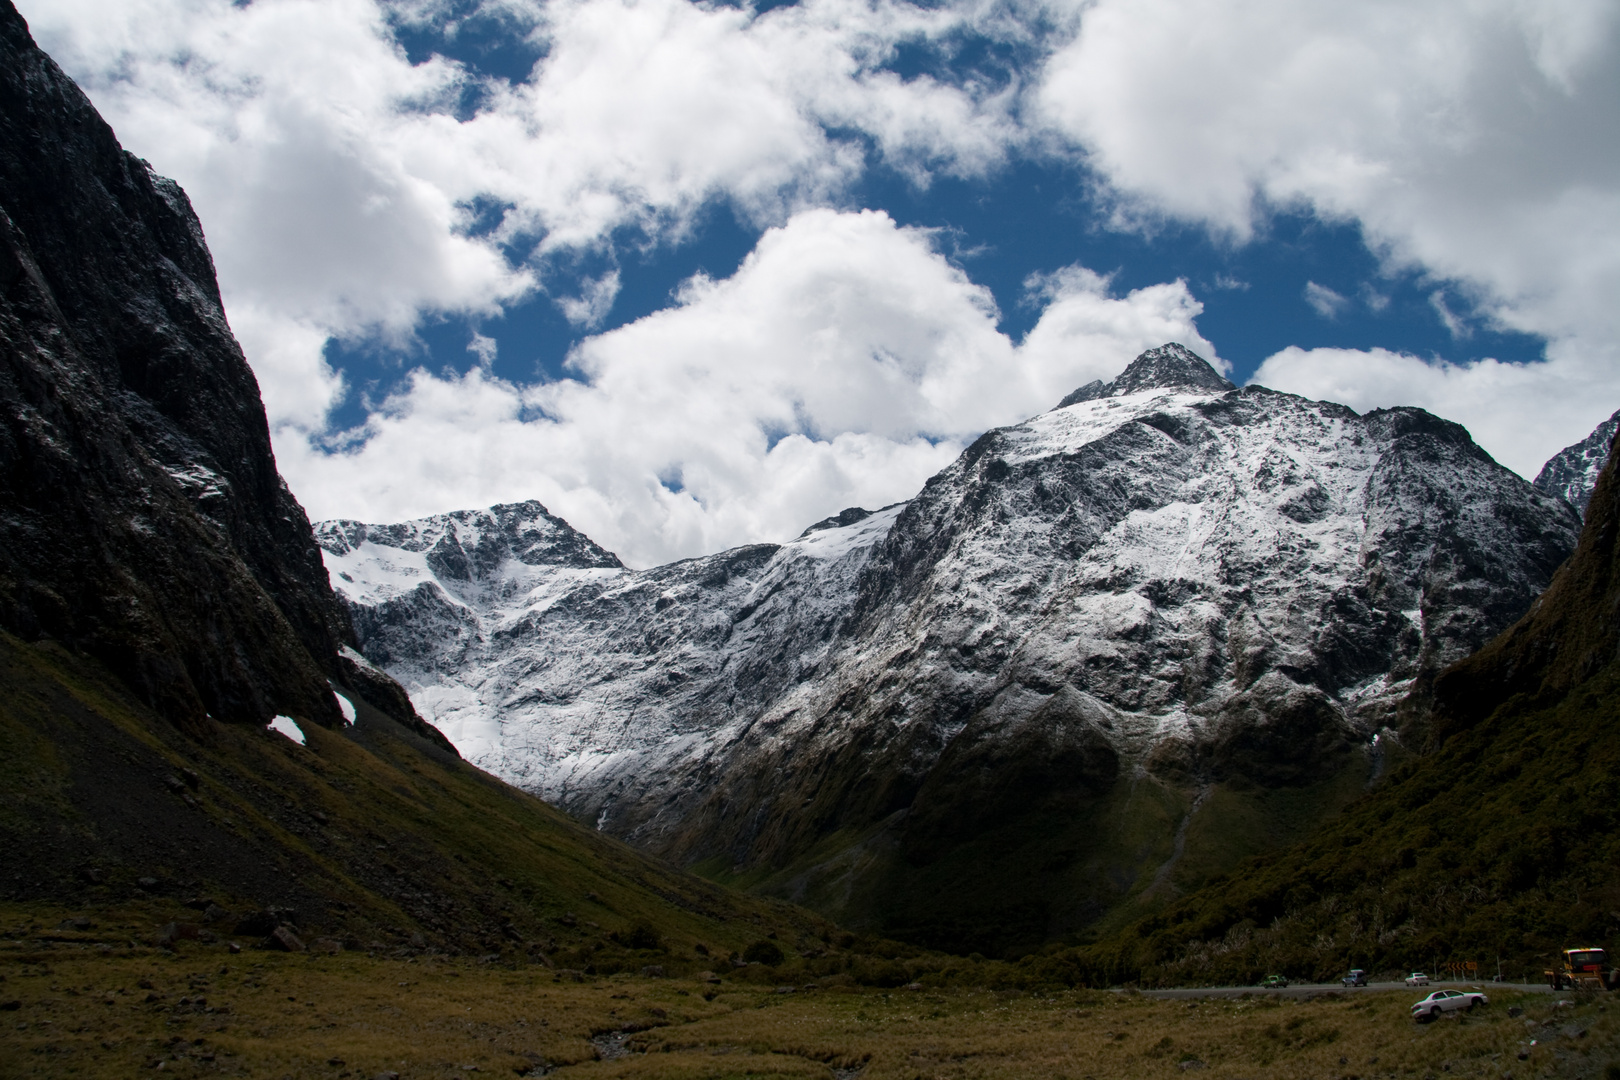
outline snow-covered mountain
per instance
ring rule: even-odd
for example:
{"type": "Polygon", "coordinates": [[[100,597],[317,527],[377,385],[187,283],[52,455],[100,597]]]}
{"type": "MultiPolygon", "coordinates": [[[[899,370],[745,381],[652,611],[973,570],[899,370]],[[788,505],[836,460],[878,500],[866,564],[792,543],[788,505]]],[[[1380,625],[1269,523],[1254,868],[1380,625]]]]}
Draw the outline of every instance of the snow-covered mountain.
{"type": "Polygon", "coordinates": [[[1620,424],[1620,410],[1598,425],[1586,439],[1567,447],[1547,461],[1533,482],[1537,490],[1563,498],[1584,514],[1600,471],[1607,460],[1610,448],[1620,424]]]}
{"type": "Polygon", "coordinates": [[[1519,616],[1573,547],[1579,522],[1571,509],[1496,464],[1459,427],[1412,408],[1366,414],[1257,387],[1235,388],[1182,346],[1148,351],[1112,383],[1085,386],[1051,412],[983,436],[907,504],[828,519],[788,544],[750,546],[646,571],[630,571],[534,503],[381,527],[329,522],[317,527],[336,589],[349,601],[365,654],[393,674],[469,759],[644,847],[719,874],[737,872],[847,917],[943,943],[968,941],[986,921],[1007,929],[997,945],[1077,927],[1119,902],[1225,866],[1358,790],[1402,719],[1402,701],[1519,616]],[[542,521],[550,545],[525,545],[522,523],[542,521]]]}
{"type": "Polygon", "coordinates": [[[703,745],[719,717],[757,712],[821,665],[852,606],[857,573],[899,512],[898,505],[873,514],[856,508],[812,526],[790,544],[748,546],[640,572],[627,571],[618,560],[533,501],[380,526],[333,520],[315,526],[335,587],[348,602],[366,657],[402,678],[413,698],[471,761],[573,810],[602,801],[600,793],[622,775],[651,775],[664,759],[703,745]]]}

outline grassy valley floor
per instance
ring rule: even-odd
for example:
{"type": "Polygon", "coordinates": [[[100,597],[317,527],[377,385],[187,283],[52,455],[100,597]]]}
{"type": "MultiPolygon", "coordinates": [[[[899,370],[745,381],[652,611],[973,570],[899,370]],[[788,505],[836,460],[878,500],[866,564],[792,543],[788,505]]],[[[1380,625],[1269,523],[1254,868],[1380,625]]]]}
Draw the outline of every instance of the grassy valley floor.
{"type": "Polygon", "coordinates": [[[1620,997],[1499,994],[1484,1010],[1418,1026],[1407,1015],[1413,991],[1330,994],[1302,1002],[1263,997],[1190,1003],[1094,989],[1033,993],[946,986],[885,990],[852,986],[844,975],[781,988],[767,969],[726,970],[723,978],[579,977],[535,964],[518,966],[443,956],[387,957],[354,952],[292,954],[181,941],[175,951],[107,941],[124,930],[107,922],[99,934],[41,928],[46,912],[0,908],[0,1077],[129,1077],[140,1075],[367,1078],[394,1071],[404,1080],[474,1076],[895,1078],[1128,1077],[1292,1078],[1585,1077],[1607,1080],[1620,1074],[1620,997]]]}

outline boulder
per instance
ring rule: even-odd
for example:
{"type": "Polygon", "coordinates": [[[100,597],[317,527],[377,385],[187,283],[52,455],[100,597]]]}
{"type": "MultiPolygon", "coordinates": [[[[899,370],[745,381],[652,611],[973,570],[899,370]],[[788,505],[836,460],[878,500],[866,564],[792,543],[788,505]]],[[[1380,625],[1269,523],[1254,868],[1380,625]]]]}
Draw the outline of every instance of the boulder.
{"type": "Polygon", "coordinates": [[[300,952],[305,951],[305,945],[288,926],[282,925],[276,927],[268,936],[266,945],[289,952],[300,952]]]}

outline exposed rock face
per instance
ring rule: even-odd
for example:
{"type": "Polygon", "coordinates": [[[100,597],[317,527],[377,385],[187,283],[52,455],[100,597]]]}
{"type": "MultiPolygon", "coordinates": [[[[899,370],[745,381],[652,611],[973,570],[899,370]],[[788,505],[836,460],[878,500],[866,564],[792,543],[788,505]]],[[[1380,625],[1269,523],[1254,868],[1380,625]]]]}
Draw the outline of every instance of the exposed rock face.
{"type": "MultiPolygon", "coordinates": [[[[467,764],[414,713],[402,688],[353,650],[346,614],[333,597],[308,520],[278,479],[254,381],[226,328],[202,236],[181,192],[123,153],[77,89],[32,44],[16,11],[0,0],[0,689],[0,853],[0,899],[85,908],[188,900],[208,925],[271,938],[282,949],[332,951],[340,941],[485,954],[522,947],[542,963],[581,969],[606,946],[608,927],[635,919],[674,948],[740,948],[760,933],[803,941],[828,930],[799,913],[742,897],[643,857],[467,764]]],[[[616,561],[562,526],[519,513],[505,557],[573,559],[615,574],[616,561]]],[[[477,572],[479,558],[445,545],[421,553],[446,577],[477,572]]],[[[206,933],[197,922],[174,922],[155,936],[164,945],[206,933]]]]}
{"type": "MultiPolygon", "coordinates": [[[[320,528],[334,580],[363,625],[362,648],[402,679],[423,711],[457,730],[470,757],[619,836],[691,864],[780,871],[778,887],[836,910],[946,942],[945,877],[927,875],[978,846],[988,861],[1020,854],[1004,876],[1033,899],[1024,919],[1036,937],[1081,924],[1124,896],[1160,886],[1210,792],[1311,791],[1367,764],[1362,750],[1402,722],[1402,702],[1424,699],[1431,677],[1521,615],[1572,548],[1579,523],[1571,508],[1495,464],[1459,427],[1412,408],[1357,413],[1256,387],[1236,389],[1183,347],[1148,352],[1111,384],[1094,384],[1028,423],[987,433],[905,505],[829,518],[788,545],[749,547],[639,573],[560,560],[547,567],[498,564],[484,580],[523,582],[500,595],[438,576],[424,562],[407,583],[390,578],[408,553],[382,546],[344,553],[320,528]],[[1135,854],[1099,855],[1104,814],[1128,820],[1142,784],[1162,791],[1167,823],[1144,832],[1135,854]],[[900,910],[926,891],[936,911],[900,910]]],[[[436,519],[403,527],[412,536],[447,527],[436,519]]]]}
{"type": "Polygon", "coordinates": [[[31,40],[22,18],[7,1],[0,4],[0,626],[27,639],[48,636],[96,655],[160,712],[193,733],[207,730],[207,718],[258,723],[283,713],[334,726],[343,720],[327,680],[345,682],[408,722],[421,723],[391,680],[339,656],[352,631],[326,584],[309,521],[277,473],[256,382],[227,325],[202,230],[183,191],[125,152],[83,94],[31,40]]]}
{"type": "Polygon", "coordinates": [[[1521,619],[1485,647],[1445,671],[1436,684],[1432,735],[1437,741],[1479,723],[1512,698],[1515,711],[1521,712],[1555,702],[1620,659],[1620,479],[1611,455],[1600,461],[1596,482],[1590,491],[1578,549],[1521,619]]]}
{"type": "Polygon", "coordinates": [[[1234,385],[1216,372],[1204,360],[1182,345],[1170,343],[1143,353],[1123,373],[1110,383],[1095,380],[1073,391],[1057,404],[1059,409],[1083,402],[1126,395],[1140,390],[1169,386],[1177,386],[1219,392],[1235,389],[1234,385]]]}
{"type": "Polygon", "coordinates": [[[1620,426],[1620,410],[1611,417],[1599,424],[1587,438],[1566,448],[1547,461],[1533,483],[1538,490],[1564,498],[1585,515],[1600,472],[1608,458],[1611,445],[1620,426]]]}
{"type": "Polygon", "coordinates": [[[327,521],[315,526],[335,588],[348,601],[366,656],[395,674],[469,758],[530,789],[560,800],[566,791],[591,792],[604,805],[622,775],[654,771],[668,747],[708,735],[717,717],[757,713],[823,661],[853,603],[855,578],[877,538],[892,524],[899,507],[873,514],[856,509],[814,526],[790,545],[755,545],[635,573],[534,501],[383,526],[327,521]]]}

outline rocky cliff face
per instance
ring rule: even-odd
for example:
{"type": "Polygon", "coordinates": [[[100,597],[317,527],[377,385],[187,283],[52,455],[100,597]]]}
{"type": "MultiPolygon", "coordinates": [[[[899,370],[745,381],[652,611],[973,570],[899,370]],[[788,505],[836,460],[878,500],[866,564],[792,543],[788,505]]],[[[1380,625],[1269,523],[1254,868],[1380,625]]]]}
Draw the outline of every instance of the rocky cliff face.
{"type": "MultiPolygon", "coordinates": [[[[724,955],[766,932],[788,944],[830,929],[780,905],[741,896],[651,861],[467,764],[414,710],[401,687],[355,652],[346,613],[333,596],[308,519],[278,477],[254,380],[226,325],[199,225],[179,189],[124,153],[82,95],[33,44],[9,0],[0,0],[0,752],[5,778],[0,784],[0,900],[121,908],[117,944],[125,943],[127,912],[188,923],[204,905],[203,932],[292,949],[322,937],[354,949],[502,953],[504,962],[639,970],[647,957],[623,942],[632,926],[690,957],[699,940],[724,955]]],[[[384,538],[451,582],[482,575],[493,552],[514,567],[555,559],[615,574],[618,561],[539,512],[501,516],[510,545],[476,544],[464,527],[431,543],[394,531],[384,538]]],[[[175,944],[168,934],[139,934],[147,942],[175,944]]]]}
{"type": "Polygon", "coordinates": [[[1620,410],[1594,429],[1588,437],[1566,448],[1547,461],[1533,482],[1537,490],[1563,498],[1584,514],[1617,432],[1620,428],[1620,410]]]}
{"type": "Polygon", "coordinates": [[[277,473],[257,384],[227,326],[203,233],[183,191],[123,150],[82,93],[33,42],[14,7],[0,3],[0,627],[26,639],[54,638],[107,664],[148,703],[193,734],[206,733],[210,720],[262,724],[279,713],[337,726],[343,719],[328,682],[339,680],[426,733],[399,689],[379,673],[340,654],[352,639],[347,617],[328,589],[307,518],[277,473]]]}
{"type": "MultiPolygon", "coordinates": [[[[1236,389],[1185,348],[1170,345],[1143,355],[1114,383],[1084,387],[1053,412],[985,435],[909,502],[872,515],[852,510],[786,545],[749,547],[639,573],[565,558],[542,565],[490,560],[475,590],[365,527],[372,547],[344,547],[319,527],[334,581],[364,627],[361,647],[402,679],[423,711],[449,725],[474,759],[621,837],[721,875],[740,873],[845,916],[941,943],[963,943],[993,923],[1024,942],[1084,925],[1126,898],[1150,896],[1269,844],[1358,790],[1438,670],[1476,648],[1522,613],[1572,548],[1579,523],[1571,509],[1495,464],[1459,427],[1412,408],[1357,413],[1256,387],[1236,389]]],[[[406,525],[402,536],[447,529],[448,518],[406,525]]]]}

